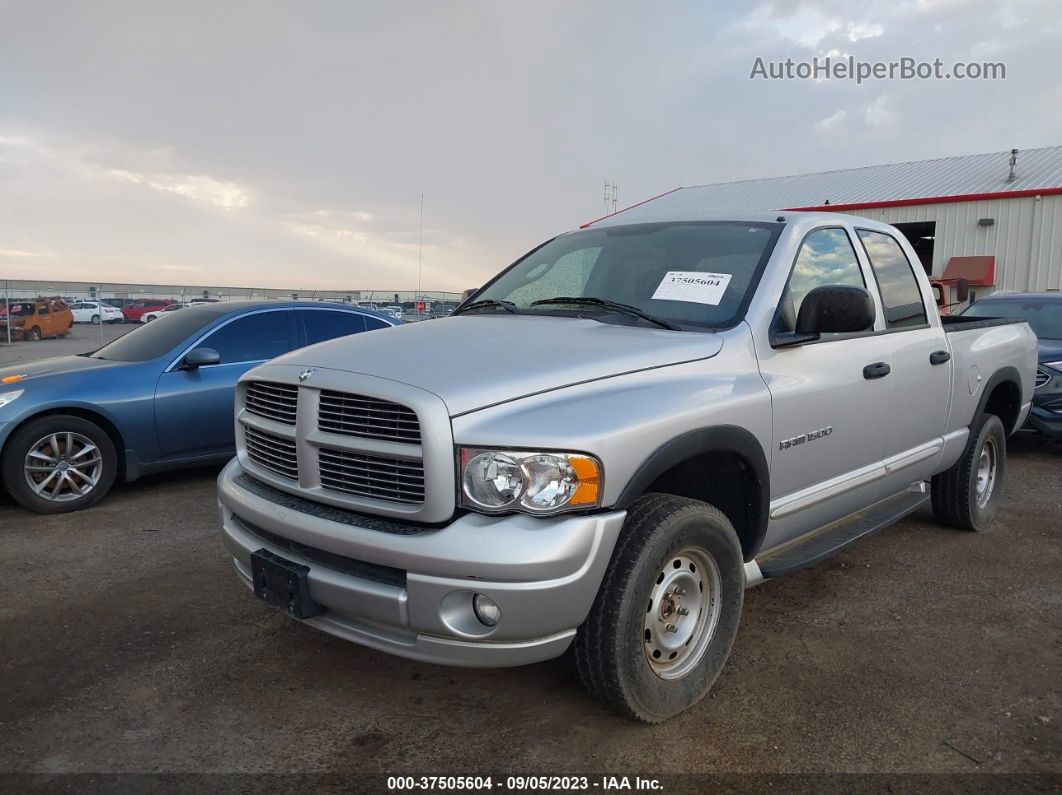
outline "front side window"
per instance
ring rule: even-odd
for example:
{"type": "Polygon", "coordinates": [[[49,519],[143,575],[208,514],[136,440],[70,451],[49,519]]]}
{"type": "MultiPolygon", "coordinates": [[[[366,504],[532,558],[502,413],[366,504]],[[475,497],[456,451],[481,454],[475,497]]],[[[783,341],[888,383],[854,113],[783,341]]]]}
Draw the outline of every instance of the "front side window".
{"type": "Polygon", "coordinates": [[[797,255],[776,323],[777,330],[781,332],[793,332],[802,301],[815,288],[831,285],[853,286],[862,288],[866,286],[856,253],[844,228],[828,228],[810,232],[802,243],[797,255]]]}
{"type": "MultiPolygon", "coordinates": [[[[741,319],[783,225],[779,224],[723,221],[642,224],[589,229],[560,236],[528,255],[475,295],[475,301],[492,300],[510,302],[518,313],[570,316],[574,314],[625,324],[646,322],[601,305],[547,303],[552,298],[591,298],[628,305],[679,328],[728,328],[741,319]]],[[[482,311],[505,311],[487,308],[482,311]]]]}
{"type": "Polygon", "coordinates": [[[928,321],[921,293],[911,265],[898,242],[888,234],[860,229],[858,233],[866,252],[880,289],[887,327],[891,329],[925,325],[928,321]]]}
{"type": "MultiPolygon", "coordinates": [[[[220,355],[220,364],[263,361],[273,358],[289,351],[291,347],[289,312],[284,309],[256,313],[237,318],[218,329],[197,346],[216,349],[220,355]]],[[[179,318],[190,313],[174,313],[167,321],[179,318]]]]}

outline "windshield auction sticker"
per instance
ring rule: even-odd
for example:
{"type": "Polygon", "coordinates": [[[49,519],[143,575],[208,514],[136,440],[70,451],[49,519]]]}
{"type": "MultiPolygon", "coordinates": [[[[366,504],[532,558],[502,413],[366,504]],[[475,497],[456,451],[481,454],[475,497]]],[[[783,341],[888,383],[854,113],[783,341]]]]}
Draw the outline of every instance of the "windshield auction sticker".
{"type": "Polygon", "coordinates": [[[719,305],[731,278],[731,274],[681,271],[668,271],[652,296],[653,300],[671,300],[713,305],[719,305]]]}

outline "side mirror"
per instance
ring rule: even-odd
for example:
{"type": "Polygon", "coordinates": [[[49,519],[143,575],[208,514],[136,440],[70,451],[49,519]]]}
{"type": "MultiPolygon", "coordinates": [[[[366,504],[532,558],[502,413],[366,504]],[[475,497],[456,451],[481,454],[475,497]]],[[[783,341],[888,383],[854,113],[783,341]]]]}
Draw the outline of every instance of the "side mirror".
{"type": "Polygon", "coordinates": [[[183,361],[183,365],[185,369],[196,369],[203,366],[220,364],[221,358],[219,352],[215,349],[203,347],[193,349],[186,354],[183,361]]]}
{"type": "Polygon", "coordinates": [[[829,285],[813,289],[803,299],[796,322],[795,331],[797,335],[856,332],[865,331],[873,326],[875,315],[874,305],[867,289],[851,286],[829,285]]]}
{"type": "Polygon", "coordinates": [[[960,277],[955,284],[955,298],[956,302],[961,303],[965,302],[969,297],[969,280],[960,277]]]}

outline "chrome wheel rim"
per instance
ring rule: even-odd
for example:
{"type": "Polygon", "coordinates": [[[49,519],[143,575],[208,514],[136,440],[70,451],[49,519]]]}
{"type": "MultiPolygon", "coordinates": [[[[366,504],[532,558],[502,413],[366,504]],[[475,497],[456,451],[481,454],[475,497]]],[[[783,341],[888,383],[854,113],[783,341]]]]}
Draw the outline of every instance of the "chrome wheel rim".
{"type": "Polygon", "coordinates": [[[705,549],[690,547],[669,558],[657,575],[645,611],[642,630],[645,656],[652,671],[662,679],[678,679],[687,675],[702,659],[718,626],[721,610],[721,580],[718,565],[705,549]]]}
{"type": "Polygon", "coordinates": [[[103,462],[100,450],[87,436],[73,432],[59,432],[43,437],[31,446],[25,458],[24,471],[26,483],[36,496],[52,502],[65,502],[79,499],[87,495],[96,487],[103,473],[103,462]]]}
{"type": "Polygon", "coordinates": [[[990,501],[995,487],[997,466],[997,449],[994,440],[988,438],[982,447],[978,460],[975,485],[975,499],[978,507],[982,508],[990,501]]]}

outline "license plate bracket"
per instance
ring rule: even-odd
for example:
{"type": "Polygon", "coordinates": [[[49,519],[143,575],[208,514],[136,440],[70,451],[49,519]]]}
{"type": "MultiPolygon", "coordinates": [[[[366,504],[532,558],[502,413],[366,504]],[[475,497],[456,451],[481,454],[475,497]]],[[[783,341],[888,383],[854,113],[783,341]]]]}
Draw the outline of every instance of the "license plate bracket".
{"type": "Polygon", "coordinates": [[[251,564],[254,594],[271,606],[297,619],[304,619],[324,613],[324,608],[310,597],[307,576],[310,570],[309,566],[290,561],[263,548],[251,553],[251,564]]]}

